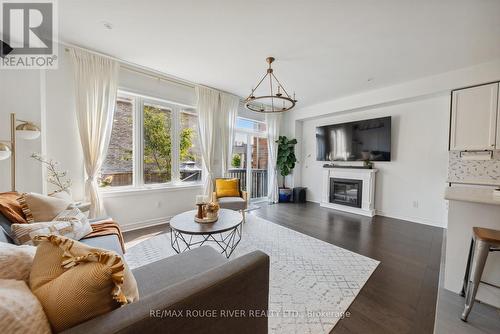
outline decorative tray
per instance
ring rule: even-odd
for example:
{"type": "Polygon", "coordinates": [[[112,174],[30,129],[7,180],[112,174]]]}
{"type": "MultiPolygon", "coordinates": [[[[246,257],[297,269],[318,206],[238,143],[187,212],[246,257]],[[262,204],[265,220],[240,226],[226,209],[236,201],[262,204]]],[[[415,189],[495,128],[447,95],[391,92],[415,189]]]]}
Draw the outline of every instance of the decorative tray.
{"type": "Polygon", "coordinates": [[[201,219],[195,216],[194,218],[195,222],[204,224],[205,223],[212,223],[217,221],[218,219],[218,217],[208,218],[210,217],[201,218],[201,219]]]}

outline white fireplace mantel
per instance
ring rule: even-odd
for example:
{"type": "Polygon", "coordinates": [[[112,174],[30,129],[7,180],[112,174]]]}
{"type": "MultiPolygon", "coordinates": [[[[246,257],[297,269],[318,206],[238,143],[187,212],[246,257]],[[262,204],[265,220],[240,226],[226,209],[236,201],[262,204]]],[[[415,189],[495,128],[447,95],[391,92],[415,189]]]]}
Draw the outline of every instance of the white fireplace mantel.
{"type": "Polygon", "coordinates": [[[345,168],[325,167],[323,170],[323,182],[321,202],[320,206],[338,210],[373,217],[375,214],[375,176],[378,169],[345,168]],[[360,180],[362,181],[362,185],[361,208],[353,207],[334,203],[330,203],[329,199],[330,187],[330,178],[336,178],[360,180]]]}

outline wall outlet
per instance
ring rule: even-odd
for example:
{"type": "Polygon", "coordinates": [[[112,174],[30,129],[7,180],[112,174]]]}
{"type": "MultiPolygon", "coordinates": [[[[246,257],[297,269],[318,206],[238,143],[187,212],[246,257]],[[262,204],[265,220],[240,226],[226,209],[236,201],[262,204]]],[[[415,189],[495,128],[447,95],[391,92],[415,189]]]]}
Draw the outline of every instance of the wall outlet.
{"type": "Polygon", "coordinates": [[[412,202],[413,208],[418,208],[419,206],[419,202],[415,200],[412,202]]]}
{"type": "Polygon", "coordinates": [[[161,202],[159,201],[156,202],[156,207],[159,208],[161,207],[161,202]]]}

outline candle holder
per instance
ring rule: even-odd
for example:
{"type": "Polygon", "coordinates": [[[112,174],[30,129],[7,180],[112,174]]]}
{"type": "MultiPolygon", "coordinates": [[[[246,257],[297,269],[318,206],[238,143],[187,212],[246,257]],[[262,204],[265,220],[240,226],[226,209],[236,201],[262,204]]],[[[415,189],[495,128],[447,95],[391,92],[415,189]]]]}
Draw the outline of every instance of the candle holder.
{"type": "Polygon", "coordinates": [[[197,212],[194,218],[195,222],[202,223],[212,223],[217,221],[218,219],[218,213],[219,207],[218,203],[197,203],[197,208],[198,206],[197,212]]]}
{"type": "Polygon", "coordinates": [[[201,219],[203,219],[203,209],[204,203],[198,203],[196,204],[198,208],[196,218],[201,219]]]}

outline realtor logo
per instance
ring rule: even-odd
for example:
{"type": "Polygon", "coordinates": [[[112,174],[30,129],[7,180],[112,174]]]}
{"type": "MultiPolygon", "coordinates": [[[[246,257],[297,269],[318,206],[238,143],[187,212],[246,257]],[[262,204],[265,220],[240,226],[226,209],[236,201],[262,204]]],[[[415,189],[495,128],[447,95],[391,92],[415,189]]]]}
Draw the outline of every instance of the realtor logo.
{"type": "Polygon", "coordinates": [[[13,49],[9,55],[0,59],[0,68],[27,69],[44,69],[57,67],[57,47],[54,42],[56,18],[55,17],[55,2],[50,0],[24,2],[9,0],[1,0],[2,35],[1,40],[13,49]]]}

